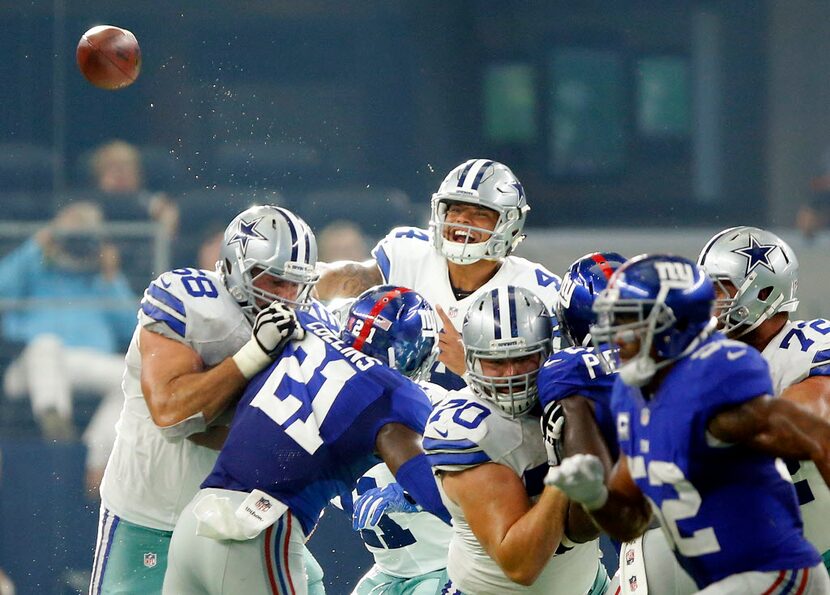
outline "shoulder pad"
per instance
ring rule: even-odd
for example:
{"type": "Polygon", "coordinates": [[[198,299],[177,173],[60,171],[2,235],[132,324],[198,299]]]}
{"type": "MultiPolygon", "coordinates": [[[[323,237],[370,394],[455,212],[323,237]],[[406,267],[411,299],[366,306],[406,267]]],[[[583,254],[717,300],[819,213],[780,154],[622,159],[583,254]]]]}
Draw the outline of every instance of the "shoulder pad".
{"type": "Polygon", "coordinates": [[[465,397],[463,393],[452,392],[435,408],[426,427],[424,435],[423,445],[432,466],[437,469],[452,471],[461,470],[491,461],[498,461],[521,444],[522,436],[520,427],[515,425],[512,420],[506,419],[486,404],[480,401],[465,397]]]}
{"type": "MultiPolygon", "coordinates": [[[[608,376],[602,367],[600,359],[593,348],[571,347],[556,352],[550,356],[544,364],[537,378],[540,401],[544,409],[552,402],[577,394],[582,394],[586,397],[591,392],[590,387],[599,378],[608,376]]],[[[612,383],[609,378],[608,384],[612,383]]]]}
{"type": "Polygon", "coordinates": [[[411,227],[398,227],[392,229],[373,249],[371,253],[381,271],[384,281],[390,283],[390,277],[400,277],[401,271],[410,266],[415,266],[423,258],[423,254],[434,249],[432,243],[430,233],[423,229],[411,227]]]}

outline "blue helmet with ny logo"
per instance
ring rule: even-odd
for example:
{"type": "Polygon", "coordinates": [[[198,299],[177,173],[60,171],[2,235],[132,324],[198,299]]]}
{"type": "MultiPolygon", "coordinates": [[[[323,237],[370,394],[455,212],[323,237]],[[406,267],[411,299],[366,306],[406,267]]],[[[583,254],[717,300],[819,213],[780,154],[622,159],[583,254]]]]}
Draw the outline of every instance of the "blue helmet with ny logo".
{"type": "Polygon", "coordinates": [[[585,346],[590,343],[590,325],[595,322],[596,316],[593,310],[594,299],[605,289],[613,273],[627,260],[616,252],[596,252],[584,256],[574,262],[563,276],[555,311],[562,335],[574,346],[585,346]]]}
{"type": "Polygon", "coordinates": [[[411,289],[390,285],[384,285],[369,289],[359,296],[349,309],[341,336],[344,342],[355,349],[376,358],[413,380],[419,380],[427,374],[437,354],[437,320],[431,305],[419,294],[411,289]]]}
{"type": "Polygon", "coordinates": [[[621,361],[618,370],[623,381],[630,385],[639,386],[647,384],[658,370],[687,355],[715,328],[716,322],[713,316],[715,294],[713,283],[703,269],[686,258],[669,255],[641,255],[628,261],[613,274],[606,289],[600,293],[593,306],[598,320],[591,328],[592,340],[597,347],[615,342],[623,352],[625,344],[639,343],[638,352],[621,361]]]}

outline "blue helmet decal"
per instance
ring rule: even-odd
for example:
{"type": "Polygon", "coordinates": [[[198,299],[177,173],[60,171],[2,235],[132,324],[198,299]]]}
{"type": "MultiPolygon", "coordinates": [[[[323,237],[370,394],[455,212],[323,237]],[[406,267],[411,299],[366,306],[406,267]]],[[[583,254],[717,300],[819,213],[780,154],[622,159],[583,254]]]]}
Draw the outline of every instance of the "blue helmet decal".
{"type": "Polygon", "coordinates": [[[437,350],[437,323],[434,311],[427,301],[418,293],[409,289],[390,285],[385,285],[369,289],[358,297],[350,309],[340,338],[348,345],[383,362],[408,377],[417,379],[426,373],[434,360],[437,350]]]}
{"type": "Polygon", "coordinates": [[[616,252],[596,252],[582,257],[574,262],[563,276],[555,311],[561,332],[567,341],[576,346],[585,346],[589,338],[589,327],[595,322],[596,316],[592,309],[596,296],[606,288],[611,275],[627,260],[616,252]]]}

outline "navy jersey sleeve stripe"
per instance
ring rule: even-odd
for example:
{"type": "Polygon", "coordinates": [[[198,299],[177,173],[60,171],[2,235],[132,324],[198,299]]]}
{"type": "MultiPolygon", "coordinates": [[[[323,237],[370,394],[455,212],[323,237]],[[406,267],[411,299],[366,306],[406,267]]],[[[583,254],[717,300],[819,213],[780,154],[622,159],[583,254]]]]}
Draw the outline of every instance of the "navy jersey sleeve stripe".
{"type": "Polygon", "coordinates": [[[830,364],[830,349],[817,352],[814,357],[812,363],[813,366],[820,365],[830,364]]]}
{"type": "Polygon", "coordinates": [[[472,466],[482,464],[491,461],[490,457],[483,451],[466,453],[427,453],[428,460],[433,467],[444,466],[472,466]]]}
{"type": "Polygon", "coordinates": [[[171,314],[152,304],[147,299],[141,301],[142,310],[145,314],[158,322],[164,323],[174,332],[184,338],[186,331],[186,326],[184,322],[176,318],[171,314]]]}
{"type": "Polygon", "coordinates": [[[167,306],[184,317],[186,314],[185,308],[182,301],[169,292],[153,283],[148,288],[148,292],[151,297],[167,306]]]}
{"type": "Polygon", "coordinates": [[[423,448],[427,451],[464,451],[481,450],[481,447],[476,443],[466,439],[456,440],[443,440],[424,437],[423,442],[423,448]]]}
{"type": "Polygon", "coordinates": [[[391,265],[389,258],[384,249],[380,244],[373,251],[373,255],[382,274],[384,282],[388,284],[391,265]]]}
{"type": "Polygon", "coordinates": [[[830,376],[830,362],[825,362],[818,365],[813,366],[810,371],[808,377],[818,376],[830,376]]]}

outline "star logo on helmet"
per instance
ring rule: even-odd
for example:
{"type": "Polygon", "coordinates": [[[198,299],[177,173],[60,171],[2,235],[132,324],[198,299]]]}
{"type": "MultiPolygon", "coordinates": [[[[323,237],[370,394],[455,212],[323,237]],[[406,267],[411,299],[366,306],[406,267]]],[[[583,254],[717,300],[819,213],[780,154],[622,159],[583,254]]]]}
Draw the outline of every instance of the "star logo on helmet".
{"type": "Polygon", "coordinates": [[[253,221],[249,222],[244,220],[240,220],[238,229],[232,238],[228,241],[227,245],[239,244],[243,255],[246,255],[246,252],[249,241],[254,240],[267,240],[261,233],[257,231],[256,227],[263,217],[261,217],[253,221]]]}
{"type": "Polygon", "coordinates": [[[762,244],[751,235],[749,237],[749,245],[745,247],[733,250],[731,252],[744,256],[747,260],[745,275],[747,275],[759,266],[763,266],[771,272],[775,273],[774,267],[770,261],[770,255],[778,246],[775,244],[762,244]]]}
{"type": "MultiPolygon", "coordinates": [[[[512,183],[504,185],[505,188],[511,188],[515,190],[518,194],[519,200],[523,199],[525,195],[523,187],[521,183],[517,181],[512,182],[512,183]]],[[[496,189],[503,194],[510,192],[501,186],[497,186],[496,189]]]]}

